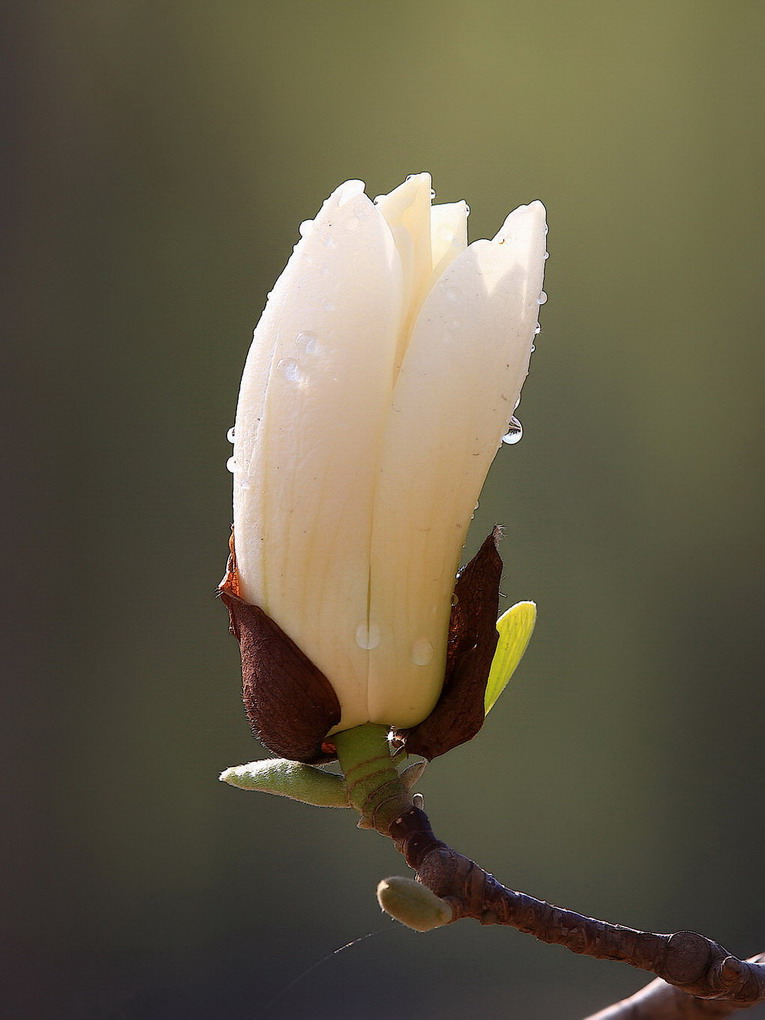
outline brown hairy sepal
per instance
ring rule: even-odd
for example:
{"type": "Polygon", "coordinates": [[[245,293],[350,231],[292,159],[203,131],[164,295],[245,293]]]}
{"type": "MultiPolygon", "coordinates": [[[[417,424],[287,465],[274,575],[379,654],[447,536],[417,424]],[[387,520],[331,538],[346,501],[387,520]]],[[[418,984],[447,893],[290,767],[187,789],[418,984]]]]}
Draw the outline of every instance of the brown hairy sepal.
{"type": "Polygon", "coordinates": [[[457,575],[449,629],[444,685],[438,702],[428,717],[413,728],[396,732],[393,739],[406,747],[407,752],[432,759],[473,738],[483,725],[485,714],[484,699],[487,682],[498,639],[496,627],[502,564],[497,548],[501,535],[501,528],[495,527],[475,556],[457,575]]]}
{"type": "Polygon", "coordinates": [[[326,734],[340,721],[341,709],[336,693],[327,678],[284,631],[262,609],[241,599],[232,534],[226,574],[217,592],[228,609],[230,618],[230,631],[239,642],[242,665],[243,699],[248,719],[257,739],[280,757],[309,764],[331,761],[336,758],[334,745],[325,742],[326,734]]]}

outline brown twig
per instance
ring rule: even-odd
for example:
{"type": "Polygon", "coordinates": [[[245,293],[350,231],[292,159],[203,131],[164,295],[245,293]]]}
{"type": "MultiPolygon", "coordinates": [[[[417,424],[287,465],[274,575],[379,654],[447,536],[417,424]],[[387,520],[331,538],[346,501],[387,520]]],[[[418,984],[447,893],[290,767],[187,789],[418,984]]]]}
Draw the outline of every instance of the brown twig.
{"type": "MultiPolygon", "coordinates": [[[[585,1019],[588,1020],[709,1020],[726,1017],[748,1006],[729,1001],[704,999],[692,996],[658,978],[635,994],[585,1019]]],[[[765,964],[765,953],[746,961],[753,964],[765,964]]]]}
{"type": "Polygon", "coordinates": [[[436,838],[425,813],[416,806],[391,822],[387,834],[416,873],[416,879],[451,906],[453,921],[469,916],[484,924],[506,924],[548,943],[560,945],[576,953],[626,963],[662,978],[661,987],[673,986],[667,993],[660,987],[649,993],[656,981],[636,997],[597,1015],[600,1020],[650,1020],[725,1016],[734,1010],[765,1001],[765,963],[762,957],[746,962],[731,955],[719,944],[693,932],[683,931],[671,935],[655,934],[597,920],[506,888],[480,867],[436,838]],[[720,1000],[705,1011],[687,1012],[694,1000],[720,1000]]]}

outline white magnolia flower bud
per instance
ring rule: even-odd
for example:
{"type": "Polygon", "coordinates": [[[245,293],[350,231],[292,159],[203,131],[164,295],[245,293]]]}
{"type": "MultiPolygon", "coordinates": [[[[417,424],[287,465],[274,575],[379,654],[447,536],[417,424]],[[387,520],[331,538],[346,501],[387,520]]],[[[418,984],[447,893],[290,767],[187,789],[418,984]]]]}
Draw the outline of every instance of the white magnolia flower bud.
{"type": "Polygon", "coordinates": [[[513,211],[493,239],[466,244],[466,204],[431,206],[430,175],[421,173],[372,203],[359,180],[344,183],[325,202],[314,222],[301,226],[301,239],[268,300],[245,365],[236,416],[234,450],[234,537],[241,598],[265,611],[330,680],[342,708],[341,730],[369,721],[406,728],[423,720],[436,704],[443,682],[451,598],[460,554],[479,492],[521,394],[536,330],[546,244],[545,209],[539,201],[513,211]]]}

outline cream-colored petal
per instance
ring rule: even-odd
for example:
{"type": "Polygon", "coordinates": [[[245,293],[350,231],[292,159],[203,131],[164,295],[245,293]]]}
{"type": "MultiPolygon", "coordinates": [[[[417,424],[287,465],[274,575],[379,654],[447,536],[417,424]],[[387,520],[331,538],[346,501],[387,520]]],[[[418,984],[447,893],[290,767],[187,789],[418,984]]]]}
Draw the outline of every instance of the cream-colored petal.
{"type": "Polygon", "coordinates": [[[431,210],[431,241],[433,272],[433,280],[438,279],[455,258],[467,248],[467,220],[469,209],[465,201],[454,203],[434,205],[431,210]]]}
{"type": "Polygon", "coordinates": [[[404,316],[398,344],[396,360],[396,372],[401,364],[414,320],[431,283],[432,269],[431,234],[430,220],[432,195],[430,173],[413,174],[402,184],[388,194],[376,197],[375,203],[388,224],[401,259],[404,278],[404,316]]]}
{"type": "Polygon", "coordinates": [[[451,594],[460,555],[476,500],[515,406],[528,369],[542,285],[545,247],[545,211],[539,202],[512,212],[495,240],[475,242],[446,269],[423,303],[394,391],[375,501],[369,619],[382,622],[381,641],[370,657],[369,720],[406,726],[422,721],[438,698],[443,675],[451,594]]]}
{"type": "Polygon", "coordinates": [[[243,597],[267,611],[330,679],[341,701],[344,728],[367,721],[368,650],[359,646],[375,642],[366,630],[373,495],[383,426],[388,407],[398,327],[402,314],[402,278],[400,260],[383,217],[364,194],[362,182],[347,182],[326,201],[314,223],[300,228],[304,235],[272,293],[255,334],[243,376],[235,426],[234,519],[236,551],[243,597]]]}

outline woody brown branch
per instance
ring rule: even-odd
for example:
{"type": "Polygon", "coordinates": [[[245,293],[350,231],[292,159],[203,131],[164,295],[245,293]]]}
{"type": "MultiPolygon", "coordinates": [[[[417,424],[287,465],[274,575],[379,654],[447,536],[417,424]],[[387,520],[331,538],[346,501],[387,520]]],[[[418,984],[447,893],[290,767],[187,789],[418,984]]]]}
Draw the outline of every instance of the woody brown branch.
{"type": "MultiPolygon", "coordinates": [[[[386,833],[416,873],[417,879],[452,906],[454,921],[467,916],[484,924],[498,924],[511,926],[545,942],[563,946],[575,953],[622,962],[651,973],[690,996],[734,1003],[739,1009],[765,1000],[765,963],[739,960],[717,943],[693,932],[682,931],[671,935],[644,932],[588,917],[507,888],[472,861],[436,838],[425,813],[415,807],[393,821],[386,833]]],[[[656,1017],[663,1014],[626,1012],[620,1020],[656,1017]]],[[[726,1015],[712,1012],[698,1016],[726,1015]]],[[[694,1014],[674,1013],[677,1018],[694,1014]]]]}
{"type": "MultiPolygon", "coordinates": [[[[686,993],[660,979],[656,979],[635,994],[585,1019],[588,1020],[714,1020],[729,1016],[747,1006],[728,1001],[701,999],[686,993]]],[[[754,964],[765,964],[765,954],[759,954],[746,962],[754,964]]]]}

